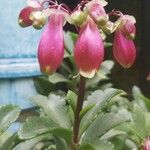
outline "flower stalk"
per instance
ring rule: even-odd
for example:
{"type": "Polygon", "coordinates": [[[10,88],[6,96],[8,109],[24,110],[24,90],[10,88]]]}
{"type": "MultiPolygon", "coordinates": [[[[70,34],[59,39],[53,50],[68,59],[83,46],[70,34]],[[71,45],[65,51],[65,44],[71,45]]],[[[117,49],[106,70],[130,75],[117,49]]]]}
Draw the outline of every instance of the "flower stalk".
{"type": "Polygon", "coordinates": [[[77,100],[76,109],[74,117],[74,121],[73,134],[73,139],[72,143],[71,150],[76,150],[76,149],[78,145],[79,139],[79,135],[80,119],[80,112],[81,112],[84,100],[85,92],[85,77],[81,76],[80,75],[79,90],[78,96],[77,100]]]}

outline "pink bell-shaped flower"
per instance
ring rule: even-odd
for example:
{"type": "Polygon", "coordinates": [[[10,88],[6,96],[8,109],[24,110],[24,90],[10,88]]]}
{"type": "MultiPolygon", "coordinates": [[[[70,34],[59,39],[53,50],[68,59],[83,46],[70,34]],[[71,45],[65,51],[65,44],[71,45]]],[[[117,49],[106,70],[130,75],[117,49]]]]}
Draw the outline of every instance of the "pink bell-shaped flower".
{"type": "Polygon", "coordinates": [[[74,50],[75,62],[79,70],[79,73],[83,76],[88,78],[92,78],[95,74],[95,72],[99,69],[100,65],[103,60],[104,56],[104,45],[98,29],[96,24],[95,23],[92,19],[88,17],[87,20],[87,22],[83,25],[81,27],[78,39],[77,39],[74,50]]]}
{"type": "Polygon", "coordinates": [[[44,31],[43,31],[41,39],[39,44],[38,51],[38,58],[40,66],[40,68],[42,72],[49,75],[56,71],[56,70],[60,65],[62,61],[64,53],[64,47],[63,30],[64,16],[60,13],[52,13],[49,18],[49,20],[47,26],[46,26],[44,31]]]}
{"type": "Polygon", "coordinates": [[[121,65],[125,68],[130,68],[133,64],[135,60],[136,56],[136,49],[133,41],[128,39],[129,38],[126,38],[120,29],[116,31],[115,34],[113,46],[113,53],[115,58],[118,62],[121,65]]]}

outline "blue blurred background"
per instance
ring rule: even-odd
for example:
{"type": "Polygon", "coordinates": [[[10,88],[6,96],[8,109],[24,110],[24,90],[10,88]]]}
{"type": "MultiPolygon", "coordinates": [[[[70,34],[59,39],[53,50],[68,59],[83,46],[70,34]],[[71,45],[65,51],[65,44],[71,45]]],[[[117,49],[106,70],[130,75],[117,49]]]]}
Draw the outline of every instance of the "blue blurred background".
{"type": "Polygon", "coordinates": [[[36,30],[31,27],[25,28],[27,29],[21,28],[18,24],[18,15],[21,9],[26,6],[26,0],[12,0],[8,1],[4,0],[0,0],[0,11],[1,9],[0,16],[0,104],[9,104],[7,103],[17,104],[23,109],[25,109],[31,107],[31,105],[27,99],[32,96],[36,94],[36,92],[32,78],[34,76],[38,76],[41,74],[39,69],[39,65],[36,57],[37,51],[38,42],[40,38],[41,32],[36,30]]]}

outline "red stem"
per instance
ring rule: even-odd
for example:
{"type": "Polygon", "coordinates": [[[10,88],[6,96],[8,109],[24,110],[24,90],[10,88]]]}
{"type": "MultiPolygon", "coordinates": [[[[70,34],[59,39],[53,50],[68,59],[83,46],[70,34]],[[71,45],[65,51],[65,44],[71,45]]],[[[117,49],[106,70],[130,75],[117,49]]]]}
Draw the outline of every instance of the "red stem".
{"type": "MultiPolygon", "coordinates": [[[[82,109],[83,104],[84,100],[85,92],[85,78],[82,76],[80,76],[79,91],[77,101],[76,109],[74,119],[73,135],[73,143],[75,146],[76,147],[78,145],[79,139],[78,135],[79,135],[80,120],[80,112],[82,109]]],[[[76,149],[77,148],[74,148],[72,149],[76,149]]]]}

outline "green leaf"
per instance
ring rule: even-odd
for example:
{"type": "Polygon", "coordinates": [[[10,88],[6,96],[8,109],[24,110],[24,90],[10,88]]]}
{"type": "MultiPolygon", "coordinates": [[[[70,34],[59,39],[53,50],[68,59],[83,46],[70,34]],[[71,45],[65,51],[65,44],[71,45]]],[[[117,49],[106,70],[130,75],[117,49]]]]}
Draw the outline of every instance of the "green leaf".
{"type": "Polygon", "coordinates": [[[4,131],[6,132],[2,132],[4,133],[0,135],[0,148],[9,138],[9,136],[10,138],[12,134],[7,131],[4,131]]]}
{"type": "Polygon", "coordinates": [[[47,117],[55,123],[58,127],[69,128],[71,127],[71,122],[69,118],[68,111],[68,107],[66,105],[66,101],[62,98],[59,96],[53,95],[55,94],[50,94],[48,98],[44,96],[40,95],[38,95],[32,98],[32,102],[39,106],[42,110],[47,116],[47,117]]]}
{"type": "Polygon", "coordinates": [[[25,142],[22,142],[19,144],[14,148],[11,150],[33,150],[34,146],[39,142],[48,137],[50,138],[50,134],[43,134],[45,135],[38,136],[30,140],[26,140],[25,142]]]}
{"type": "Polygon", "coordinates": [[[79,150],[95,150],[93,146],[91,145],[93,144],[88,144],[90,143],[82,145],[79,147],[79,150]]]}
{"type": "Polygon", "coordinates": [[[112,86],[112,83],[107,83],[109,82],[105,83],[99,86],[101,87],[98,87],[102,90],[109,89],[107,88],[112,88],[113,84],[112,86]]]}
{"type": "Polygon", "coordinates": [[[74,46],[74,42],[72,36],[71,38],[70,32],[64,32],[64,39],[65,47],[69,52],[71,55],[73,52],[74,46]]]}
{"type": "Polygon", "coordinates": [[[57,150],[68,150],[66,142],[65,143],[64,139],[57,137],[54,138],[54,139],[56,146],[57,150]]]}
{"type": "Polygon", "coordinates": [[[88,111],[86,115],[82,118],[81,122],[80,135],[82,135],[82,134],[94,120],[96,115],[97,116],[102,110],[102,108],[106,107],[107,105],[113,98],[122,94],[123,94],[125,93],[121,90],[110,88],[103,91],[99,90],[98,90],[94,92],[89,96],[88,95],[87,101],[84,102],[85,106],[92,105],[90,104],[95,104],[95,105],[92,109],[88,111]]]}
{"type": "MultiPolygon", "coordinates": [[[[134,143],[136,142],[128,139],[126,139],[124,149],[127,150],[125,149],[132,150],[138,150],[139,148],[140,146],[141,148],[141,142],[139,145],[136,143],[134,143]]],[[[119,148],[118,150],[120,150],[119,148]]],[[[121,137],[120,136],[120,138],[121,138],[121,137]]]]}
{"type": "Polygon", "coordinates": [[[68,144],[71,144],[72,138],[72,131],[70,129],[60,128],[53,128],[55,129],[51,129],[50,132],[51,133],[55,136],[63,138],[68,144]]]}
{"type": "MultiPolygon", "coordinates": [[[[111,141],[113,143],[114,147],[115,150],[124,150],[124,149],[126,142],[126,136],[118,136],[114,137],[111,141]]],[[[125,150],[127,149],[128,150],[134,150],[132,149],[126,148],[125,150]]],[[[136,148],[136,150],[137,150],[137,149],[136,148]]]]}
{"type": "Polygon", "coordinates": [[[73,41],[75,42],[77,40],[78,34],[73,32],[69,32],[71,37],[72,37],[73,41]]]}
{"type": "MultiPolygon", "coordinates": [[[[72,72],[72,71],[68,64],[64,61],[63,63],[62,61],[61,68],[62,66],[61,71],[63,69],[69,73],[70,75],[72,72]]],[[[70,55],[69,57],[71,57],[70,55]]]]}
{"type": "Polygon", "coordinates": [[[149,112],[150,110],[150,99],[149,99],[143,95],[142,95],[138,98],[141,98],[144,102],[148,110],[149,112]]]}
{"type": "Polygon", "coordinates": [[[143,113],[145,114],[146,127],[146,129],[148,133],[149,136],[150,134],[150,112],[143,113]]]}
{"type": "Polygon", "coordinates": [[[75,113],[75,111],[77,100],[77,96],[74,92],[69,90],[67,94],[67,98],[69,103],[75,113]]]}
{"type": "Polygon", "coordinates": [[[61,74],[55,72],[55,73],[49,76],[49,81],[54,84],[62,82],[68,82],[67,78],[66,78],[61,74]]]}
{"type": "Polygon", "coordinates": [[[88,105],[81,110],[80,115],[80,119],[82,119],[85,114],[95,106],[95,104],[90,104],[92,105],[88,105]]]}
{"type": "Polygon", "coordinates": [[[99,149],[104,150],[114,150],[114,146],[109,142],[105,141],[100,140],[102,141],[98,140],[96,142],[95,140],[92,144],[95,150],[101,150],[99,149]]]}
{"type": "Polygon", "coordinates": [[[103,91],[104,90],[97,90],[92,93],[92,94],[87,97],[87,101],[84,103],[86,103],[85,106],[90,104],[94,104],[103,106],[107,104],[109,102],[114,98],[121,95],[123,95],[126,93],[122,90],[111,88],[109,88],[103,91]]]}
{"type": "Polygon", "coordinates": [[[87,129],[85,132],[84,136],[82,140],[82,143],[86,143],[91,142],[96,140],[110,130],[115,127],[127,121],[129,121],[129,118],[126,116],[121,115],[119,114],[111,113],[108,113],[104,114],[99,114],[89,127],[87,129]]]}
{"type": "MultiPolygon", "coordinates": [[[[66,58],[73,57],[65,48],[64,56],[64,60],[66,58]]],[[[61,66],[65,69],[64,65],[63,67],[61,63],[61,66]]],[[[68,68],[67,70],[69,71],[68,68]]]]}
{"type": "Polygon", "coordinates": [[[12,150],[14,146],[18,144],[19,142],[17,134],[14,134],[10,136],[3,144],[2,146],[1,144],[0,150],[12,150]]]}
{"type": "Polygon", "coordinates": [[[100,72],[101,72],[105,75],[107,75],[111,73],[111,70],[114,66],[114,62],[111,60],[108,60],[104,61],[101,65],[100,72]]]}
{"type": "Polygon", "coordinates": [[[134,130],[141,139],[141,140],[148,136],[148,131],[147,133],[146,126],[145,115],[143,111],[138,105],[134,105],[133,116],[133,124],[134,122],[133,127],[134,130]]]}
{"type": "Polygon", "coordinates": [[[69,106],[68,111],[68,115],[70,119],[72,125],[73,125],[74,119],[74,114],[73,110],[71,106],[69,106]]]}
{"type": "Polygon", "coordinates": [[[105,60],[107,61],[104,61],[101,65],[100,69],[94,78],[90,79],[88,79],[86,83],[86,87],[89,88],[97,86],[97,85],[100,81],[107,80],[108,80],[108,76],[107,78],[108,74],[112,73],[111,72],[112,67],[113,69],[114,63],[114,62],[110,60],[105,60]]]}
{"type": "Polygon", "coordinates": [[[141,107],[143,110],[150,111],[150,99],[149,99],[142,94],[140,90],[137,86],[134,86],[132,90],[133,96],[134,97],[134,101],[133,102],[141,107]]]}
{"type": "Polygon", "coordinates": [[[132,90],[134,100],[135,99],[136,100],[141,94],[141,93],[140,89],[136,86],[134,86],[132,90]]]}
{"type": "Polygon", "coordinates": [[[0,109],[0,134],[2,134],[6,129],[7,131],[7,129],[11,124],[12,123],[17,119],[21,111],[21,110],[18,106],[8,105],[4,105],[6,106],[1,106],[0,109]]]}
{"type": "Polygon", "coordinates": [[[20,139],[30,139],[45,133],[50,133],[56,136],[62,137],[63,138],[69,143],[71,143],[72,135],[72,131],[70,129],[60,128],[55,127],[55,125],[50,121],[48,119],[44,117],[32,117],[28,118],[21,128],[18,133],[20,139]]]}
{"type": "Polygon", "coordinates": [[[36,88],[36,89],[38,92],[39,93],[43,95],[48,96],[50,93],[51,92],[56,90],[56,87],[53,83],[49,82],[47,77],[43,76],[42,77],[38,77],[34,78],[34,84],[36,88]]]}
{"type": "Polygon", "coordinates": [[[109,131],[100,138],[103,140],[109,140],[113,138],[114,137],[122,135],[120,136],[125,135],[126,135],[126,132],[120,130],[112,129],[109,131]]]}
{"type": "Polygon", "coordinates": [[[98,140],[96,141],[95,141],[91,143],[85,144],[80,146],[79,150],[114,150],[114,146],[109,142],[101,140],[102,141],[98,140]]]}
{"type": "Polygon", "coordinates": [[[42,134],[43,134],[49,131],[49,129],[50,131],[53,126],[54,128],[54,124],[47,119],[48,118],[42,117],[30,117],[28,118],[27,119],[25,123],[24,123],[18,132],[19,138],[22,139],[30,139],[42,134]]]}

